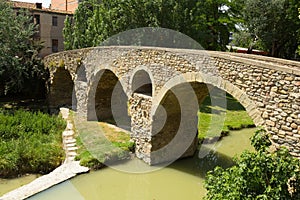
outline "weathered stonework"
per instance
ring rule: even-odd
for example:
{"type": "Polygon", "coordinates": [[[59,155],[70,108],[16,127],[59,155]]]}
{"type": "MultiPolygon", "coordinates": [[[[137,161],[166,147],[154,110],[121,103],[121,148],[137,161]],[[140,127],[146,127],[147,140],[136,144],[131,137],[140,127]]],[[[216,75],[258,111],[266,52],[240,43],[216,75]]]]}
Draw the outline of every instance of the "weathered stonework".
{"type": "Polygon", "coordinates": [[[150,96],[144,95],[142,94],[134,93],[130,99],[129,100],[129,113],[131,117],[131,138],[135,142],[136,146],[135,152],[137,157],[143,159],[145,162],[150,163],[150,155],[152,146],[151,145],[151,135],[152,121],[151,117],[152,97],[150,96]]]}
{"type": "MultiPolygon", "coordinates": [[[[65,83],[59,84],[63,79],[55,79],[59,68],[63,68],[69,72],[74,85],[73,106],[79,114],[86,117],[91,116],[95,119],[99,118],[96,113],[100,110],[118,105],[116,110],[121,110],[121,114],[127,116],[126,110],[130,110],[132,137],[136,142],[138,156],[151,164],[165,161],[161,158],[169,153],[166,153],[159,158],[152,152],[163,147],[172,140],[176,131],[171,123],[159,128],[153,127],[157,121],[164,121],[164,115],[157,112],[164,103],[171,89],[177,88],[181,97],[188,95],[180,92],[180,87],[188,82],[196,84],[191,84],[197,100],[199,104],[208,91],[215,87],[223,90],[229,93],[243,105],[257,126],[264,126],[272,136],[272,140],[275,146],[283,145],[288,147],[292,155],[300,157],[300,67],[299,62],[253,55],[180,49],[170,49],[143,47],[100,47],[64,52],[51,55],[45,58],[45,65],[49,68],[51,76],[50,95],[50,105],[54,108],[65,102],[70,104],[70,95],[65,96],[58,92],[51,94],[55,91],[71,92],[69,87],[64,87],[65,83]],[[137,89],[132,86],[134,82],[134,76],[142,70],[148,74],[147,80],[151,80],[152,85],[150,97],[142,93],[132,93],[137,89]],[[108,88],[114,88],[107,80],[101,77],[110,72],[118,79],[118,87],[121,91],[112,99],[103,92],[111,90],[97,90],[98,86],[104,81],[108,88]],[[206,84],[207,90],[198,84],[206,84]],[[106,104],[97,103],[105,100],[106,104]],[[60,89],[54,89],[62,85],[60,89]],[[115,104],[114,99],[118,100],[115,104]],[[129,105],[127,109],[127,100],[129,105]]],[[[177,115],[186,115],[177,109],[183,104],[173,103],[177,100],[173,98],[170,103],[172,109],[167,110],[167,119],[185,124],[184,120],[178,121],[177,115]]],[[[191,106],[187,104],[184,109],[188,115],[195,116],[196,105],[191,106]]],[[[196,135],[195,131],[185,128],[186,134],[196,135]]],[[[196,118],[188,119],[193,124],[196,118]]],[[[123,118],[119,114],[117,118],[123,118]]]]}

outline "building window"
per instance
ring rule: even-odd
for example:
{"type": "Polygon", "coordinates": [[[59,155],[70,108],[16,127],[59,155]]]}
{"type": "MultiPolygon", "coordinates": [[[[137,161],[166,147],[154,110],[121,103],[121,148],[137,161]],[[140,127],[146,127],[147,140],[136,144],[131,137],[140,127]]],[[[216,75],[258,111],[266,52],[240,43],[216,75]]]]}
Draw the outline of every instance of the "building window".
{"type": "Polygon", "coordinates": [[[58,40],[57,39],[53,39],[52,42],[52,51],[53,53],[58,52],[58,40]]]}
{"type": "Polygon", "coordinates": [[[32,21],[36,26],[35,25],[36,32],[34,34],[34,38],[35,40],[39,40],[40,38],[40,15],[33,15],[32,21]]]}
{"type": "Polygon", "coordinates": [[[34,15],[34,23],[36,24],[40,24],[40,15],[34,15]]]}
{"type": "Polygon", "coordinates": [[[57,23],[58,19],[56,16],[53,16],[52,19],[52,24],[53,26],[57,26],[57,25],[58,21],[57,23]]]}

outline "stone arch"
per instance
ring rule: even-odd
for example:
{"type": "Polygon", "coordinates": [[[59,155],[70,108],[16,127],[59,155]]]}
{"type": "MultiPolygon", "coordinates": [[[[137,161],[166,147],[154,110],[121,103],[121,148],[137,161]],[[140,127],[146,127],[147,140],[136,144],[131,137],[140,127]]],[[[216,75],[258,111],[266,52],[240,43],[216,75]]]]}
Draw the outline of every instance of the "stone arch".
{"type": "Polygon", "coordinates": [[[174,161],[181,157],[192,156],[196,150],[198,139],[197,134],[198,136],[198,114],[199,105],[208,94],[208,88],[206,84],[197,82],[187,82],[185,83],[180,83],[171,88],[165,93],[153,115],[153,120],[151,134],[152,135],[151,142],[151,164],[156,164],[168,161],[174,161]]]}
{"type": "MultiPolygon", "coordinates": [[[[210,76],[192,72],[177,76],[166,84],[158,94],[156,99],[153,100],[152,119],[153,120],[151,134],[151,164],[156,164],[164,162],[173,161],[181,157],[192,156],[196,150],[197,146],[198,122],[198,118],[197,113],[200,106],[199,106],[208,94],[212,94],[212,91],[218,88],[222,90],[216,90],[217,92],[224,91],[224,99],[227,92],[237,99],[246,109],[250,117],[254,120],[256,125],[259,125],[259,119],[255,105],[244,93],[230,83],[219,77],[210,76]]],[[[226,106],[226,98],[223,102],[219,101],[216,103],[226,106]]],[[[218,127],[214,127],[215,131],[221,131],[222,126],[218,127]]]]}
{"type": "Polygon", "coordinates": [[[231,83],[229,81],[225,80],[218,76],[204,74],[200,72],[190,72],[178,75],[167,82],[153,99],[152,113],[153,115],[159,104],[169,89],[183,83],[195,82],[204,83],[210,85],[209,90],[215,87],[223,90],[231,95],[241,103],[241,104],[246,110],[248,114],[252,119],[256,126],[261,126],[265,123],[261,116],[261,112],[257,108],[255,102],[250,99],[247,94],[231,83]]]}
{"type": "Polygon", "coordinates": [[[90,89],[88,92],[87,105],[88,106],[87,111],[87,116],[88,120],[92,120],[103,121],[114,124],[121,127],[126,129],[130,129],[130,118],[127,114],[128,109],[127,107],[128,97],[124,90],[121,82],[114,72],[109,69],[101,69],[96,73],[92,79],[90,89]]]}
{"type": "Polygon", "coordinates": [[[65,107],[71,108],[72,106],[72,99],[74,84],[72,77],[68,70],[62,67],[60,67],[53,73],[53,77],[51,81],[49,95],[49,103],[50,109],[57,109],[62,106],[65,107]]]}
{"type": "Polygon", "coordinates": [[[132,93],[137,93],[144,94],[150,96],[154,95],[153,94],[153,88],[156,88],[154,87],[153,86],[153,81],[154,79],[152,74],[148,68],[144,66],[143,66],[135,69],[132,74],[133,74],[130,80],[131,89],[132,93]]]}

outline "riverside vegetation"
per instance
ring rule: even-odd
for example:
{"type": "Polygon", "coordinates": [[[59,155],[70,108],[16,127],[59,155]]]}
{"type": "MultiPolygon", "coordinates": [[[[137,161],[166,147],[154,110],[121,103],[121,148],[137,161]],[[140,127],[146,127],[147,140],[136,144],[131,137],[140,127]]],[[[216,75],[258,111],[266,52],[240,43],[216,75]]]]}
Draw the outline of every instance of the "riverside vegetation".
{"type": "Polygon", "coordinates": [[[243,152],[239,158],[235,158],[236,165],[232,167],[225,169],[217,167],[212,171],[208,172],[206,179],[206,184],[205,186],[208,191],[205,199],[215,200],[216,199],[278,199],[295,200],[300,198],[300,164],[298,159],[291,156],[285,147],[281,147],[276,151],[272,151],[270,148],[271,142],[265,130],[260,129],[251,137],[251,143],[254,147],[256,151],[252,152],[247,151],[243,152]]]}
{"type": "Polygon", "coordinates": [[[5,109],[0,109],[0,177],[16,177],[28,173],[35,173],[44,174],[48,173],[60,165],[64,159],[64,152],[62,146],[61,135],[66,125],[64,121],[61,117],[53,116],[39,112],[32,112],[19,109],[15,110],[5,109]]]}

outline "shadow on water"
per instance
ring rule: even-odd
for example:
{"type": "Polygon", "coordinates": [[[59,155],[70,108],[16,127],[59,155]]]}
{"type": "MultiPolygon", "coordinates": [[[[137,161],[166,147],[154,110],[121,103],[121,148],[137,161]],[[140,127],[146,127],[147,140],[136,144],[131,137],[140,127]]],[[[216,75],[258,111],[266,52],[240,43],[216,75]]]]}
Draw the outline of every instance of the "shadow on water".
{"type": "Polygon", "coordinates": [[[199,159],[199,151],[197,151],[193,157],[189,158],[180,159],[168,166],[170,168],[184,172],[201,178],[205,178],[207,172],[212,170],[217,166],[224,167],[222,168],[227,168],[232,166],[235,164],[232,158],[228,156],[217,151],[210,150],[209,148],[205,147],[201,147],[201,150],[208,151],[210,152],[204,157],[199,159]]]}

